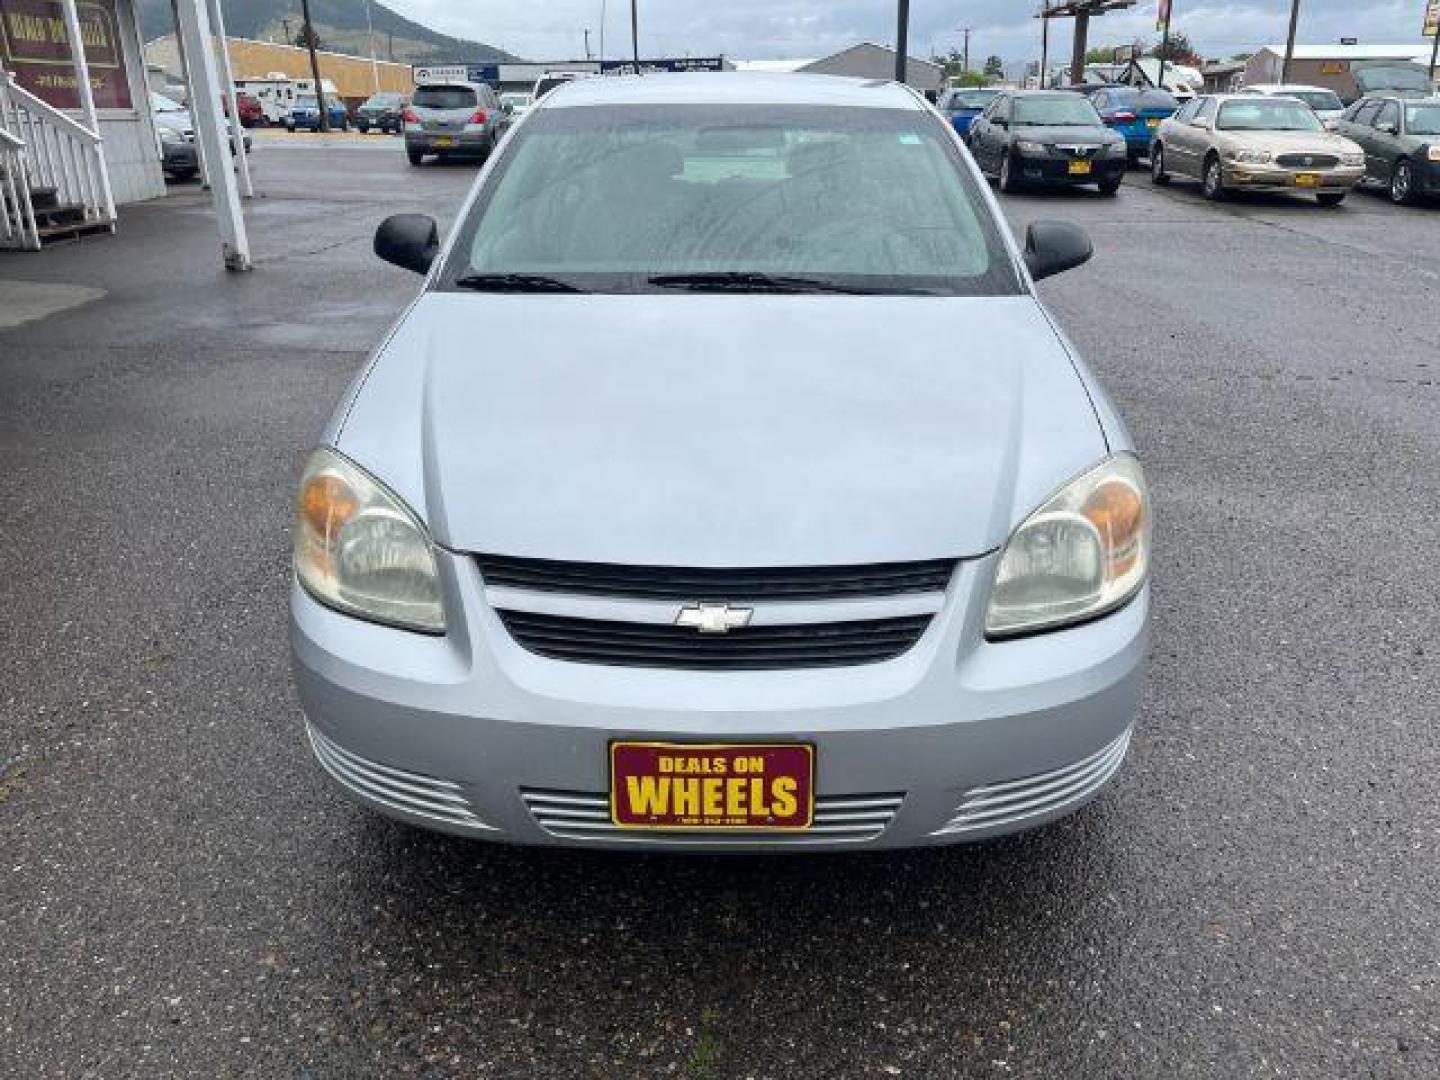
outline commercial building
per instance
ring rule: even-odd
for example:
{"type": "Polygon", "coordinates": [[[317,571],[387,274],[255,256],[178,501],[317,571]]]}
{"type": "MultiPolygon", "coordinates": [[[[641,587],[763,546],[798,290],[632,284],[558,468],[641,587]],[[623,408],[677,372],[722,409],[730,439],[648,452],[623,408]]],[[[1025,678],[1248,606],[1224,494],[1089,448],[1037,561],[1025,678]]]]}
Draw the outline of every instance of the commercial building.
{"type": "Polygon", "coordinates": [[[1417,43],[1296,45],[1287,78],[1283,78],[1285,47],[1281,45],[1265,46],[1246,61],[1244,80],[1245,85],[1287,82],[1325,87],[1333,90],[1346,101],[1354,100],[1363,92],[1356,76],[1382,69],[1404,72],[1426,78],[1432,43],[1423,40],[1417,43]]]}
{"type": "MultiPolygon", "coordinates": [[[[317,56],[322,78],[333,83],[339,95],[353,108],[374,93],[384,91],[410,94],[414,86],[411,65],[380,61],[372,62],[370,58],[317,50],[317,56]]],[[[312,79],[309,50],[289,45],[230,36],[227,41],[232,70],[237,80],[263,79],[278,74],[293,79],[312,79]]],[[[177,81],[183,79],[180,49],[174,33],[155,39],[145,45],[145,58],[148,64],[177,81]]]]}
{"type": "MultiPolygon", "coordinates": [[[[539,78],[546,74],[571,72],[584,75],[615,75],[632,74],[636,67],[631,61],[587,59],[522,62],[488,62],[438,65],[428,64],[414,65],[412,69],[413,79],[416,84],[454,80],[488,83],[501,92],[521,92],[530,90],[539,78]]],[[[733,71],[736,67],[722,56],[640,59],[641,73],[699,71],[733,71]]]]}
{"type": "MultiPolygon", "coordinates": [[[[896,64],[896,49],[867,42],[862,42],[829,56],[809,62],[795,69],[799,73],[827,74],[874,79],[894,79],[896,64]]],[[[933,94],[943,86],[945,73],[941,65],[909,56],[906,60],[906,83],[916,89],[933,94]]]]}

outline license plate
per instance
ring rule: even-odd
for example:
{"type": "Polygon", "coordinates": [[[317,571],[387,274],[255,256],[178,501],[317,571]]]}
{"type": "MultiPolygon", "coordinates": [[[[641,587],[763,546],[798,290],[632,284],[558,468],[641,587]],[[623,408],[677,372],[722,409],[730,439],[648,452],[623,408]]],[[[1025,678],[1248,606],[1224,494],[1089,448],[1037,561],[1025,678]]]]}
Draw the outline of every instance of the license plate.
{"type": "Polygon", "coordinates": [[[449,147],[454,145],[454,139],[447,137],[441,137],[434,140],[434,145],[437,147],[449,147]]]}
{"type": "Polygon", "coordinates": [[[1316,187],[1320,185],[1321,178],[1318,174],[1310,173],[1300,173],[1295,175],[1294,180],[1295,185],[1301,187],[1316,187]]]}
{"type": "Polygon", "coordinates": [[[1146,119],[1146,127],[1152,129],[1157,129],[1160,123],[1159,119],[1146,119]]]}
{"type": "Polygon", "coordinates": [[[1070,175],[1089,175],[1092,171],[1092,163],[1088,161],[1069,161],[1068,171],[1070,175]]]}
{"type": "Polygon", "coordinates": [[[807,744],[676,744],[641,742],[615,742],[610,745],[610,803],[612,823],[622,828],[704,830],[802,830],[812,824],[814,795],[814,747],[807,744]]]}

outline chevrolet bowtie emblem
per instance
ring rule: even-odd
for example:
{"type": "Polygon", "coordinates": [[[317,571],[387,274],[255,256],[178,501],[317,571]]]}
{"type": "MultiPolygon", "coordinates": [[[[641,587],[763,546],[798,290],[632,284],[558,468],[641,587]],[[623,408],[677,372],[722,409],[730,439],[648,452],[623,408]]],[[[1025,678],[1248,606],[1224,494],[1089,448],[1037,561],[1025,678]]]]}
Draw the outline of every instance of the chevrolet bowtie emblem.
{"type": "Polygon", "coordinates": [[[688,605],[679,610],[674,625],[695,629],[704,634],[724,634],[748,625],[753,615],[753,608],[732,607],[724,603],[697,603],[688,605]]]}

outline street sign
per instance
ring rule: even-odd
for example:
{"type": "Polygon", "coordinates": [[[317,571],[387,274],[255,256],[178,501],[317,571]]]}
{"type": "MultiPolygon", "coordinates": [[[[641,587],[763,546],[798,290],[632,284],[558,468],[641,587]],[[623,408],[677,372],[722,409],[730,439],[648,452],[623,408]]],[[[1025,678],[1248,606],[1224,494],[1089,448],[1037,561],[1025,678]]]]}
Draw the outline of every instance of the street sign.
{"type": "Polygon", "coordinates": [[[1427,37],[1435,37],[1440,36],[1440,0],[1428,0],[1426,8],[1422,34],[1427,37]]]}
{"type": "Polygon", "coordinates": [[[1171,22],[1172,0],[1159,0],[1156,29],[1163,32],[1171,22]]]}

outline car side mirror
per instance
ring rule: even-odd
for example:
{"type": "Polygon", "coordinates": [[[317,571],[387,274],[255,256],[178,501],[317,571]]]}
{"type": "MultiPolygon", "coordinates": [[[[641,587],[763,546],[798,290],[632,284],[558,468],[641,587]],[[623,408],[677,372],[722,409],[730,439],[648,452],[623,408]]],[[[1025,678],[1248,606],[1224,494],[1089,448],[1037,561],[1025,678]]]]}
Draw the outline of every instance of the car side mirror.
{"type": "Polygon", "coordinates": [[[503,112],[508,115],[514,113],[514,107],[513,103],[506,103],[501,106],[503,112]]]}
{"type": "Polygon", "coordinates": [[[1077,267],[1089,261],[1093,255],[1093,245],[1085,231],[1069,222],[1042,220],[1033,223],[1028,227],[1024,257],[1032,278],[1038,281],[1077,267]]]}
{"type": "Polygon", "coordinates": [[[1009,125],[1009,121],[1007,119],[996,117],[997,118],[992,118],[990,122],[996,127],[1003,129],[1008,129],[1009,125]]]}
{"type": "Polygon", "coordinates": [[[420,274],[428,272],[439,250],[438,228],[434,219],[426,215],[416,214],[398,214],[386,218],[377,229],[373,244],[374,253],[383,260],[420,274]]]}
{"type": "Polygon", "coordinates": [[[1205,130],[1210,130],[1212,126],[1210,121],[1206,118],[1196,118],[1191,122],[1192,126],[1205,130]]]}
{"type": "Polygon", "coordinates": [[[1384,134],[1393,135],[1398,134],[1398,127],[1394,122],[1386,121],[1377,125],[1377,130],[1384,134]]]}

